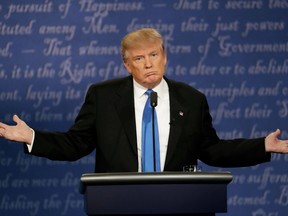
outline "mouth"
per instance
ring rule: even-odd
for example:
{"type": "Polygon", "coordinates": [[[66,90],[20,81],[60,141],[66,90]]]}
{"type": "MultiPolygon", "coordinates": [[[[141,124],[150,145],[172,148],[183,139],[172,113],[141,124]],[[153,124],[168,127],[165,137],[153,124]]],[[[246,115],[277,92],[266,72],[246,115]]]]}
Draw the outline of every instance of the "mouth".
{"type": "Polygon", "coordinates": [[[147,77],[151,76],[156,75],[156,72],[154,71],[149,72],[145,73],[146,78],[147,77]]]}

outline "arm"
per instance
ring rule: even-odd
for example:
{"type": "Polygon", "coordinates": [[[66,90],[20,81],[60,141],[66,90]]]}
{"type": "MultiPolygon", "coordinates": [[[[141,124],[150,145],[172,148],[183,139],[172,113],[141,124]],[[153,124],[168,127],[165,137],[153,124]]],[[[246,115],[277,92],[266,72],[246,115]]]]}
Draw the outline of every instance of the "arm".
{"type": "MultiPolygon", "coordinates": [[[[5,139],[17,142],[22,142],[31,145],[33,138],[33,130],[23,121],[16,115],[13,115],[13,121],[17,124],[14,126],[10,126],[6,124],[0,122],[0,137],[4,137],[5,139]]],[[[266,152],[283,153],[288,153],[288,140],[282,140],[278,139],[281,133],[279,129],[276,130],[276,131],[269,134],[265,139],[265,148],[266,152]]]]}

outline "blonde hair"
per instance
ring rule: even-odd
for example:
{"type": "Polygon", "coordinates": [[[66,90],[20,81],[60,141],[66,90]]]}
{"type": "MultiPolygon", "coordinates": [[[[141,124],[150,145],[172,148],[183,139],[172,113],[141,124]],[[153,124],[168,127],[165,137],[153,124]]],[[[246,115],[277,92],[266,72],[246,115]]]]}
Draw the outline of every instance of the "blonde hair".
{"type": "Polygon", "coordinates": [[[131,32],[126,35],[122,40],[121,45],[121,54],[123,62],[125,62],[127,58],[127,54],[126,51],[131,48],[135,48],[139,47],[144,46],[148,43],[159,43],[163,52],[165,52],[165,48],[163,42],[163,38],[162,36],[156,29],[152,28],[143,28],[131,32]]]}

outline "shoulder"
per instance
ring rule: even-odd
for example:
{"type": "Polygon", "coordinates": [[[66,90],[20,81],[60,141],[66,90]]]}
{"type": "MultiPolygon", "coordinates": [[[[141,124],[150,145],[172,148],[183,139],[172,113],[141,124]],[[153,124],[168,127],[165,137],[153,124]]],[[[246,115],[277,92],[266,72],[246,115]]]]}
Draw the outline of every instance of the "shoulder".
{"type": "Polygon", "coordinates": [[[102,91],[106,92],[113,91],[117,90],[117,89],[125,87],[128,88],[133,86],[133,80],[131,76],[126,76],[128,77],[117,78],[100,82],[96,83],[90,85],[88,91],[89,92],[94,91],[92,92],[98,91],[96,92],[102,91]]]}
{"type": "Polygon", "coordinates": [[[174,94],[178,97],[186,99],[187,97],[189,98],[194,97],[192,98],[205,99],[206,101],[206,96],[201,92],[194,87],[186,83],[173,80],[166,78],[165,79],[169,87],[169,90],[170,94],[174,94]]]}

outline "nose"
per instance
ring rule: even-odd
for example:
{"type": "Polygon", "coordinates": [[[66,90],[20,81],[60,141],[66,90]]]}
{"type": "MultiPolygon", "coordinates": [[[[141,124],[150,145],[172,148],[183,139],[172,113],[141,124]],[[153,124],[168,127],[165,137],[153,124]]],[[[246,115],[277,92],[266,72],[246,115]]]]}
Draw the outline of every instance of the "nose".
{"type": "Polygon", "coordinates": [[[150,59],[148,58],[150,57],[146,57],[145,60],[145,64],[144,64],[146,69],[148,69],[152,67],[152,64],[150,59]]]}

